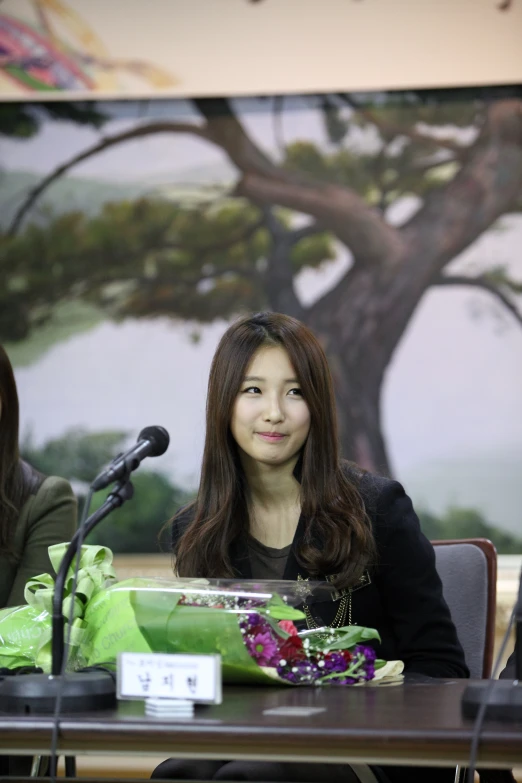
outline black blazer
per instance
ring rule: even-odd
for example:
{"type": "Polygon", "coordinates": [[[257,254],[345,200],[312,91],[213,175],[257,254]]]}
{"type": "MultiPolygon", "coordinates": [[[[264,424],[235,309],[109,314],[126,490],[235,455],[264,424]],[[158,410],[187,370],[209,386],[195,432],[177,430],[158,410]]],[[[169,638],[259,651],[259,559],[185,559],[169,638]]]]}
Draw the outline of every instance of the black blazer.
{"type": "MultiPolygon", "coordinates": [[[[423,534],[410,499],[399,482],[367,474],[358,475],[353,471],[352,479],[356,481],[371,521],[378,554],[377,563],[369,567],[362,579],[352,590],[352,624],[375,628],[381,636],[381,643],[373,643],[379,657],[389,660],[403,660],[406,671],[419,673],[435,677],[454,678],[469,677],[469,673],[450,613],[442,594],[442,585],[436,570],[433,547],[423,534]]],[[[294,580],[311,576],[299,565],[295,554],[304,532],[304,519],[300,518],[284,574],[284,579],[294,580]]],[[[231,559],[238,578],[248,579],[252,577],[246,542],[239,539],[232,548],[231,559]]],[[[338,599],[313,605],[313,614],[320,625],[331,623],[339,606],[338,599]]],[[[179,539],[192,520],[191,509],[174,521],[172,531],[172,545],[175,554],[179,539]]]]}
{"type": "Polygon", "coordinates": [[[510,679],[515,680],[516,676],[516,663],[515,659],[517,650],[516,643],[515,645],[515,649],[507,661],[505,667],[499,675],[499,679],[510,679]]]}

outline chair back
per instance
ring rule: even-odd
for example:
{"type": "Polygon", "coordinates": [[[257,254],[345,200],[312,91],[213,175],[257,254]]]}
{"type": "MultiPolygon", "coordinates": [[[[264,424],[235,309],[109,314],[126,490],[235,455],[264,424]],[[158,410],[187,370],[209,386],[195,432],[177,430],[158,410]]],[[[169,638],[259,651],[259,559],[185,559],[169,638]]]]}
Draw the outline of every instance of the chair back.
{"type": "Polygon", "coordinates": [[[444,597],[449,607],[465,656],[471,678],[486,678],[490,676],[493,656],[496,606],[497,552],[491,541],[478,538],[472,539],[433,541],[436,559],[436,567],[442,582],[444,597]]]}

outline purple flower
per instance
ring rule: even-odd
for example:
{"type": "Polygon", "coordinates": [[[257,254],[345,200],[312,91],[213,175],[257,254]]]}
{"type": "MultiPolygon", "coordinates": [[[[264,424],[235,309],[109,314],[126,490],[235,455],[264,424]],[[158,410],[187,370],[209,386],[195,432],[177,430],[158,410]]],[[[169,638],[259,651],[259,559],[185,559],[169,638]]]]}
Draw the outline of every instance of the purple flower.
{"type": "Polygon", "coordinates": [[[295,684],[309,684],[314,683],[317,678],[323,673],[316,664],[309,660],[307,661],[288,662],[280,663],[277,667],[278,675],[283,679],[295,684]]]}
{"type": "Polygon", "coordinates": [[[341,678],[335,679],[330,681],[330,684],[337,685],[349,685],[354,684],[360,680],[355,679],[351,677],[347,677],[345,678],[341,678]]]}
{"type": "Polygon", "coordinates": [[[262,615],[254,612],[239,615],[239,623],[240,627],[245,633],[270,632],[271,628],[262,615]]]}
{"type": "Polygon", "coordinates": [[[266,624],[264,620],[261,615],[255,612],[250,612],[252,613],[248,613],[246,620],[249,627],[253,627],[259,625],[266,624]]]}
{"type": "Polygon", "coordinates": [[[288,682],[298,685],[324,684],[333,685],[350,685],[374,678],[376,651],[369,645],[357,645],[350,651],[332,651],[328,653],[307,653],[306,647],[301,647],[299,656],[288,654],[286,647],[290,641],[300,641],[299,637],[280,637],[263,615],[256,611],[247,610],[238,617],[243,640],[251,657],[261,666],[275,667],[279,676],[288,682]]]}
{"type": "Polygon", "coordinates": [[[324,657],[324,664],[323,673],[344,672],[349,667],[344,657],[341,653],[336,652],[332,652],[324,657]]]}
{"type": "Polygon", "coordinates": [[[371,662],[375,661],[376,657],[376,653],[372,646],[366,645],[358,645],[355,647],[355,651],[363,654],[367,662],[371,662]]]}
{"type": "Polygon", "coordinates": [[[370,645],[357,645],[353,653],[363,657],[359,678],[359,679],[370,680],[374,678],[375,674],[375,667],[374,663],[376,658],[376,652],[370,645]]]}
{"type": "Polygon", "coordinates": [[[247,636],[246,641],[247,648],[250,654],[257,662],[261,666],[272,666],[276,665],[278,649],[276,643],[269,632],[255,634],[252,638],[247,636]]]}

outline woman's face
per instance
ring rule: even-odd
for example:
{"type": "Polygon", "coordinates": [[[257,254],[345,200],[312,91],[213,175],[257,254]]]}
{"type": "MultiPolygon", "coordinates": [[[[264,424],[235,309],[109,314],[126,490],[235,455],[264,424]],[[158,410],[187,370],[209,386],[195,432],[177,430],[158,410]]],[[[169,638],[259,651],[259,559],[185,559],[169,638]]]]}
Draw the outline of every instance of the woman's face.
{"type": "Polygon", "coordinates": [[[296,463],[310,430],[310,412],[301,392],[295,371],[291,364],[287,353],[281,346],[266,346],[258,350],[249,364],[234,406],[230,425],[232,434],[239,448],[242,459],[274,466],[281,466],[291,462],[296,463]]]}

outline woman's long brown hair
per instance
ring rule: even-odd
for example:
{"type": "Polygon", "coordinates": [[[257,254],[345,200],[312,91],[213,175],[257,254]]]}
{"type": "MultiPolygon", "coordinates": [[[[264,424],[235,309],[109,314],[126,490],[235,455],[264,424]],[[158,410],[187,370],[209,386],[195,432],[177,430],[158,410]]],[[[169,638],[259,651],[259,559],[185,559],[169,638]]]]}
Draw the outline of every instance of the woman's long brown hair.
{"type": "Polygon", "coordinates": [[[12,367],[4,348],[0,344],[0,502],[0,552],[4,554],[12,554],[12,540],[14,529],[21,507],[29,495],[30,491],[23,479],[22,467],[19,454],[19,406],[16,385],[12,367]]]}
{"type": "Polygon", "coordinates": [[[232,411],[249,364],[257,350],[266,345],[280,346],[286,349],[310,412],[310,430],[300,458],[301,509],[305,522],[305,532],[296,556],[301,566],[314,576],[336,574],[335,583],[337,587],[346,587],[356,582],[375,555],[375,544],[363,501],[342,465],[339,454],[335,402],[330,372],[324,351],[311,331],[299,321],[286,315],[267,312],[237,320],[223,335],[212,362],[209,380],[206,415],[206,434],[199,491],[191,510],[193,518],[176,547],[176,571],[182,577],[234,577],[230,555],[231,545],[248,529],[247,488],[236,445],[230,430],[232,411]]]}

